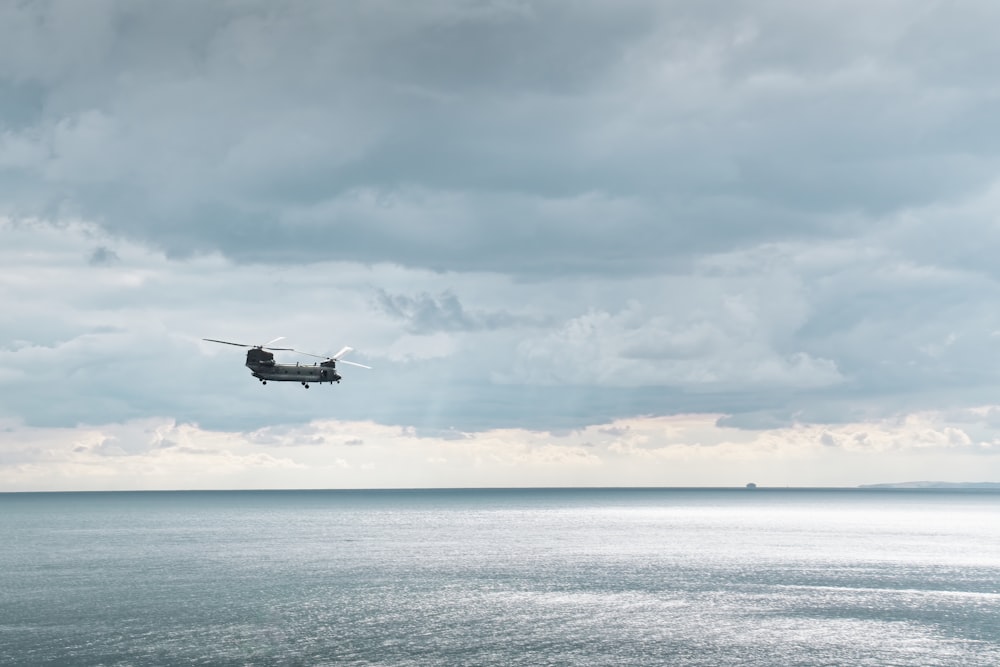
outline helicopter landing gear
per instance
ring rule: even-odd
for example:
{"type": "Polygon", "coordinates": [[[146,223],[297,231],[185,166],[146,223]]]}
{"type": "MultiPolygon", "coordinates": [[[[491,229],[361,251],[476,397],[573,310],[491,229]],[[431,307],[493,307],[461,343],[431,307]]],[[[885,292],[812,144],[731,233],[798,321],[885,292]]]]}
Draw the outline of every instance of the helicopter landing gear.
{"type": "Polygon", "coordinates": [[[304,382],[302,384],[304,388],[308,389],[310,385],[304,382]]]}
{"type": "Polygon", "coordinates": [[[267,383],[267,381],[262,379],[260,380],[262,385],[266,385],[267,383]]]}

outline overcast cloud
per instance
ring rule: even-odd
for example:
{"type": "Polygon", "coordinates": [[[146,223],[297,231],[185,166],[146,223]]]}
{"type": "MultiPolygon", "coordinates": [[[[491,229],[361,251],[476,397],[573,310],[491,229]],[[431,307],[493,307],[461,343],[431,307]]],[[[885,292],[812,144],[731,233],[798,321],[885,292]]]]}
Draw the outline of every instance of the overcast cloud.
{"type": "Polygon", "coordinates": [[[1000,242],[1000,54],[997,3],[920,0],[524,2],[437,0],[426,2],[247,1],[223,3],[54,0],[0,5],[0,440],[0,489],[593,484],[743,484],[847,484],[933,477],[956,481],[1000,481],[998,265],[1000,242]],[[340,386],[261,385],[248,375],[240,349],[200,341],[206,337],[258,344],[283,335],[291,347],[322,355],[352,344],[353,359],[376,369],[345,368],[340,386]]]}

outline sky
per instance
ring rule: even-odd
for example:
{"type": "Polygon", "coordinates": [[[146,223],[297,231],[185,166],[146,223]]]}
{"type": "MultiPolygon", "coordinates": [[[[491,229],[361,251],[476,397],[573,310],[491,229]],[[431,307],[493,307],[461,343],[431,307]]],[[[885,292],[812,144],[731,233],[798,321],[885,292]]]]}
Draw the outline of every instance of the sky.
{"type": "MultiPolygon", "coordinates": [[[[337,1],[40,0],[0,6],[0,491],[157,489],[604,486],[838,486],[919,480],[1000,482],[1000,79],[999,4],[921,0],[640,0],[557,2],[518,0],[337,1]],[[203,337],[260,345],[282,335],[281,345],[323,356],[352,345],[349,359],[374,368],[343,367],[340,385],[259,384],[244,366],[244,350],[202,341],[203,337]]],[[[280,351],[278,361],[315,361],[280,351]]]]}

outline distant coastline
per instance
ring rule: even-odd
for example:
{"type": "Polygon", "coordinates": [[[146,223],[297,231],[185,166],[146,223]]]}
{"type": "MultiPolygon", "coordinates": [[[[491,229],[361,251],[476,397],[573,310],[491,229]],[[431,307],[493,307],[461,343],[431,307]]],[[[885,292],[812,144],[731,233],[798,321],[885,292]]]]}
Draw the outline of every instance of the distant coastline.
{"type": "Polygon", "coordinates": [[[1000,482],[954,482],[932,481],[909,481],[911,482],[868,484],[859,486],[858,488],[867,489],[1000,489],[1000,482]]]}

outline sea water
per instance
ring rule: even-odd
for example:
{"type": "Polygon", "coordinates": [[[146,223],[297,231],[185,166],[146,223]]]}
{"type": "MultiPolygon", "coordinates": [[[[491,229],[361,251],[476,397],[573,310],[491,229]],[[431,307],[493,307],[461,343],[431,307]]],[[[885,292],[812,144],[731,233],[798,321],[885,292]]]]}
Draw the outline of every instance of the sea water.
{"type": "Polygon", "coordinates": [[[1000,494],[985,492],[827,490],[554,489],[550,490],[331,491],[0,494],[0,665],[1000,665],[1000,494]]]}

